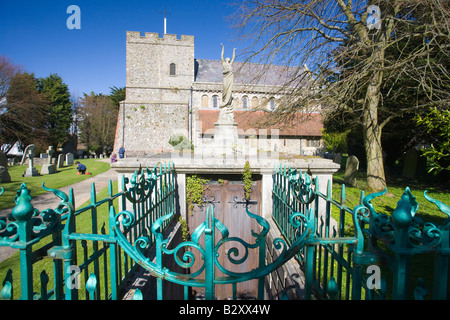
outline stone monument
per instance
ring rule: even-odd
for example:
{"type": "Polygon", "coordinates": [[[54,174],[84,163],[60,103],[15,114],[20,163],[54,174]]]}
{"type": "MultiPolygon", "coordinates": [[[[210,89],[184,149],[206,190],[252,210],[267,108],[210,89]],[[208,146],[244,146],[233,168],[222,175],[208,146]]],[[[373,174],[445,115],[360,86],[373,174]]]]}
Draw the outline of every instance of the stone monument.
{"type": "Polygon", "coordinates": [[[415,178],[417,167],[419,156],[418,152],[414,149],[411,149],[406,152],[403,169],[402,176],[411,179],[415,178]]]}
{"type": "Polygon", "coordinates": [[[22,166],[27,158],[29,159],[29,165],[23,176],[24,177],[38,176],[40,174],[39,173],[36,168],[34,168],[33,164],[33,160],[35,148],[35,144],[32,144],[27,146],[23,154],[23,155],[21,163],[22,166]]]}
{"type": "Polygon", "coordinates": [[[66,165],[69,166],[74,164],[74,155],[70,152],[66,154],[65,159],[66,165]]]}
{"type": "Polygon", "coordinates": [[[359,161],[357,157],[353,155],[348,157],[346,164],[345,172],[344,177],[344,183],[351,186],[355,187],[356,185],[356,180],[357,182],[356,176],[359,169],[359,161]]]}
{"type": "Polygon", "coordinates": [[[222,102],[219,113],[218,120],[215,124],[214,139],[214,153],[217,155],[229,155],[235,152],[238,140],[237,123],[235,123],[233,111],[234,107],[234,103],[232,94],[234,81],[234,74],[232,66],[235,58],[235,49],[233,49],[233,54],[232,59],[228,58],[224,59],[224,47],[222,44],[222,49],[221,58],[223,70],[223,85],[222,102]]]}
{"type": "Polygon", "coordinates": [[[48,174],[53,174],[57,172],[56,164],[53,164],[52,161],[53,155],[55,152],[53,146],[49,146],[49,149],[47,150],[48,158],[48,163],[42,165],[41,174],[45,175],[48,174]]]}
{"type": "Polygon", "coordinates": [[[64,166],[64,156],[65,158],[64,154],[59,154],[57,161],[57,168],[63,168],[64,166]]]}

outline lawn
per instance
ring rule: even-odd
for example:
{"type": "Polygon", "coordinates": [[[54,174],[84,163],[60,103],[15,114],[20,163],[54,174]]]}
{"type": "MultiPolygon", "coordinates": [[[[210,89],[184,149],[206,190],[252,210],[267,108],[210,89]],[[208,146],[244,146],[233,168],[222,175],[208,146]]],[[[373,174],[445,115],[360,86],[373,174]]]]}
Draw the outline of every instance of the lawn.
{"type": "MultiPolygon", "coordinates": [[[[406,187],[409,187],[419,205],[417,216],[422,218],[426,222],[440,222],[448,216],[438,210],[436,206],[425,199],[423,194],[426,190],[428,195],[450,206],[450,190],[448,186],[438,184],[432,181],[432,177],[428,177],[420,179],[407,179],[392,175],[387,177],[387,193],[382,196],[375,198],[372,202],[376,212],[390,215],[396,207],[399,200],[404,192],[406,187]]],[[[364,172],[358,172],[357,187],[345,186],[346,203],[348,207],[352,208],[359,204],[361,192],[362,189],[367,196],[367,185],[364,172]]],[[[339,200],[342,187],[344,180],[344,175],[343,171],[339,171],[333,175],[333,198],[339,200]]]]}
{"type": "MultiPolygon", "coordinates": [[[[0,210],[15,206],[14,200],[17,191],[22,183],[26,183],[33,197],[46,192],[41,186],[44,181],[47,187],[49,187],[58,189],[81,181],[106,171],[110,168],[110,163],[98,160],[99,159],[83,159],[81,162],[86,165],[88,173],[89,171],[93,175],[77,175],[76,165],[66,166],[62,168],[58,169],[57,173],[49,175],[43,175],[32,177],[22,177],[27,167],[26,165],[9,166],[8,169],[12,181],[9,183],[3,183],[0,187],[3,187],[5,191],[0,197],[0,210]]],[[[36,169],[40,172],[42,166],[36,166],[36,169]]]]}

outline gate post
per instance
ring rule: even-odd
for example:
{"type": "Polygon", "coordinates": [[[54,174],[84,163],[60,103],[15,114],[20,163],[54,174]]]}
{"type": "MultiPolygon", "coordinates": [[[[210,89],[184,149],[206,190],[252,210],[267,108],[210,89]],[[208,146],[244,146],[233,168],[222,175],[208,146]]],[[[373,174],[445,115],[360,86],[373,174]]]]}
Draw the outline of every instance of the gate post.
{"type": "MultiPolygon", "coordinates": [[[[118,285],[117,254],[117,246],[115,242],[110,242],[110,267],[111,289],[111,300],[117,300],[118,296],[118,285]]],[[[115,239],[117,238],[116,229],[117,227],[115,219],[115,211],[114,206],[111,205],[109,215],[109,226],[110,230],[109,231],[110,235],[115,239]]]]}
{"type": "Polygon", "coordinates": [[[209,209],[207,209],[206,217],[207,225],[204,232],[205,238],[205,275],[205,300],[214,300],[215,294],[215,259],[214,255],[215,253],[214,249],[215,245],[214,232],[215,234],[214,211],[213,207],[211,207],[211,217],[209,209]]]}
{"type": "Polygon", "coordinates": [[[34,212],[34,208],[31,203],[31,196],[26,184],[22,183],[16,199],[16,205],[12,211],[12,217],[15,219],[17,227],[17,231],[19,238],[19,246],[17,247],[20,251],[20,262],[21,284],[21,299],[26,300],[33,300],[33,283],[32,260],[32,246],[27,243],[31,240],[32,230],[32,226],[31,219],[34,212]]]}

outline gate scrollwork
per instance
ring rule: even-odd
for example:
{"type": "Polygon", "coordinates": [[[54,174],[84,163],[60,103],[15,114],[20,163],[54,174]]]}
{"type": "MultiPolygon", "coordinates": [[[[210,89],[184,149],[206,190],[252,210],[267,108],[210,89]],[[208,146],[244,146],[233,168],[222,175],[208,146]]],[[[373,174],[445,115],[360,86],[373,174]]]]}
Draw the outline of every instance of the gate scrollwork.
{"type": "MultiPolygon", "coordinates": [[[[247,209],[245,213],[257,222],[261,230],[250,230],[254,239],[253,243],[249,243],[238,237],[230,237],[228,228],[214,216],[214,205],[207,209],[205,221],[198,226],[193,232],[190,241],[181,242],[172,249],[166,248],[170,238],[164,238],[161,229],[164,221],[173,219],[173,212],[163,216],[155,221],[151,227],[151,231],[155,237],[156,258],[152,260],[144,254],[149,251],[151,244],[150,238],[145,236],[138,238],[132,245],[124,234],[127,229],[132,227],[134,222],[133,213],[126,211],[121,212],[116,215],[113,208],[111,214],[117,227],[115,229],[119,245],[131,258],[156,277],[182,285],[192,287],[205,287],[205,299],[214,299],[214,285],[219,284],[236,283],[263,278],[290,260],[305,244],[311,232],[313,225],[313,216],[312,209],[305,214],[301,213],[293,213],[290,222],[294,228],[301,229],[300,235],[290,247],[280,238],[276,238],[271,245],[280,252],[277,259],[267,264],[265,260],[266,246],[266,237],[270,229],[270,223],[262,217],[254,214],[247,209]],[[229,261],[233,265],[243,264],[249,256],[249,250],[259,249],[259,264],[258,268],[242,272],[237,272],[227,269],[224,265],[224,261],[229,261]],[[186,270],[193,267],[195,262],[200,262],[200,266],[191,273],[181,273],[170,270],[163,266],[163,255],[171,255],[178,266],[186,270]],[[227,243],[233,245],[226,251],[224,259],[220,261],[220,249],[227,243]],[[220,270],[224,274],[221,276],[216,275],[216,270],[220,270]],[[203,236],[204,244],[200,240],[203,236]],[[193,251],[198,252],[196,256],[193,251]]],[[[162,286],[157,285],[158,296],[162,295],[162,286]]]]}

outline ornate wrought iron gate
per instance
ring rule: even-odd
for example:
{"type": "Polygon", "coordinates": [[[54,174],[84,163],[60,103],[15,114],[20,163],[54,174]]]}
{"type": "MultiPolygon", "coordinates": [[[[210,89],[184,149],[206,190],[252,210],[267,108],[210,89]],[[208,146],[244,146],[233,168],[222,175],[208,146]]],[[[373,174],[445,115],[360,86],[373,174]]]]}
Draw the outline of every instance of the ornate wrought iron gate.
{"type": "MultiPolygon", "coordinates": [[[[332,198],[330,183],[327,194],[319,193],[318,180],[281,166],[274,167],[273,180],[273,217],[283,236],[268,244],[266,238],[270,229],[270,223],[247,208],[244,212],[253,223],[248,231],[249,239],[235,235],[216,214],[212,203],[206,207],[204,219],[193,231],[190,240],[168,247],[169,240],[162,231],[176,218],[177,193],[175,168],[170,164],[136,172],[130,179],[122,178],[123,191],[114,194],[110,183],[107,197],[99,200],[93,185],[91,204],[75,211],[73,192],[67,195],[58,190],[42,187],[61,199],[59,206],[38,212],[32,205],[30,191],[24,183],[18,191],[10,218],[0,218],[0,245],[18,249],[20,256],[20,287],[8,270],[0,295],[1,299],[13,299],[13,288],[20,292],[20,299],[56,299],[77,300],[85,291],[87,299],[120,299],[120,288],[139,265],[157,278],[157,298],[163,299],[163,281],[169,281],[184,287],[185,299],[189,299],[189,288],[204,288],[206,299],[216,299],[216,285],[231,285],[233,298],[237,298],[239,283],[251,280],[257,281],[257,298],[262,299],[264,295],[263,281],[266,276],[296,256],[305,273],[305,299],[311,299],[314,291],[316,297],[336,299],[384,298],[386,294],[385,279],[372,287],[366,270],[385,262],[392,270],[392,299],[409,299],[408,283],[412,256],[432,253],[435,257],[433,291],[432,299],[446,299],[448,289],[450,218],[439,224],[424,222],[415,217],[419,205],[408,187],[391,216],[377,213],[370,202],[384,193],[361,195],[361,203],[353,209],[345,205],[345,187],[338,202],[332,198]],[[40,272],[40,283],[36,289],[34,276],[38,262],[51,261],[52,279],[47,271],[40,272]],[[172,256],[174,260],[185,272],[173,271],[163,264],[163,256],[172,256]],[[251,250],[256,252],[257,262],[251,269],[240,270],[233,267],[243,265],[249,259],[251,250]],[[269,264],[264,257],[270,245],[280,253],[269,264]],[[81,217],[88,215],[89,227],[81,228],[81,217]],[[121,201],[123,211],[116,212],[115,201],[121,201]],[[84,277],[84,288],[74,280],[84,277]],[[153,260],[148,253],[152,247],[155,253],[153,260]],[[101,206],[107,206],[106,214],[101,213],[101,206]],[[198,262],[198,270],[190,269],[198,262]],[[347,221],[352,227],[346,229],[347,221]]],[[[425,198],[437,206],[439,211],[450,217],[450,207],[424,193],[425,198]]],[[[429,290],[420,280],[414,291],[415,299],[423,299],[429,290]]],[[[137,290],[133,298],[142,299],[142,294],[137,290]]]]}

